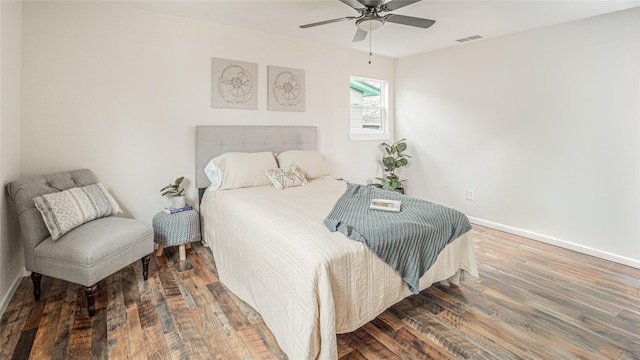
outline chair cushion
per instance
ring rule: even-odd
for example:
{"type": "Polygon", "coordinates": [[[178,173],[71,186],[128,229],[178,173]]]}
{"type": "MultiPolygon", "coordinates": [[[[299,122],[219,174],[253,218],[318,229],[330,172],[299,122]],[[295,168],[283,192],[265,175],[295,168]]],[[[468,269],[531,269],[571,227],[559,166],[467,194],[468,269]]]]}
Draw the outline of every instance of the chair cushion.
{"type": "Polygon", "coordinates": [[[54,193],[42,195],[33,199],[37,209],[39,210],[53,241],[57,240],[63,235],[73,229],[87,222],[100,218],[121,213],[123,212],[117,203],[100,183],[79,187],[77,187],[54,193]]]}
{"type": "Polygon", "coordinates": [[[153,252],[153,229],[149,223],[132,219],[111,216],[86,223],[70,231],[54,242],[50,237],[41,242],[34,250],[36,267],[33,271],[87,286],[94,284],[139,259],[153,252]]]}

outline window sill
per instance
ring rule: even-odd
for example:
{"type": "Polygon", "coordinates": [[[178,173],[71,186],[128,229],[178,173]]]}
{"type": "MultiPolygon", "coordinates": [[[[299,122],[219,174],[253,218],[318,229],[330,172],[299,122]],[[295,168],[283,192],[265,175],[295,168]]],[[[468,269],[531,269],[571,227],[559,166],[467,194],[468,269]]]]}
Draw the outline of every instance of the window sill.
{"type": "Polygon", "coordinates": [[[388,133],[383,133],[377,132],[373,133],[369,132],[351,132],[349,135],[351,141],[360,141],[389,140],[390,138],[390,134],[388,133]]]}

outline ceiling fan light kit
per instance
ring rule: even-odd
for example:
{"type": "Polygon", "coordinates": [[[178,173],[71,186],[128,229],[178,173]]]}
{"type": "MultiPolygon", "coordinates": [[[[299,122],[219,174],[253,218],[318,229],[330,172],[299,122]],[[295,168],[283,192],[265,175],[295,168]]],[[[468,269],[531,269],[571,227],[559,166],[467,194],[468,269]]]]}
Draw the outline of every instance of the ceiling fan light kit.
{"type": "Polygon", "coordinates": [[[358,28],[365,31],[370,32],[378,29],[384,24],[385,20],[384,18],[380,17],[374,17],[370,18],[362,18],[356,21],[356,24],[358,28]]]}

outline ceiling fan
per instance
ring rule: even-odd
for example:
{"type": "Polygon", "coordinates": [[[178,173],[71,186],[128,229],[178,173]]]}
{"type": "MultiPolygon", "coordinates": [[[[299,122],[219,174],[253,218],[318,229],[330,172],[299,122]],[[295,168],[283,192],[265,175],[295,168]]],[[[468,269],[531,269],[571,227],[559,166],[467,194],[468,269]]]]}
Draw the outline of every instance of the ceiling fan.
{"type": "Polygon", "coordinates": [[[343,21],[352,20],[356,20],[356,25],[358,28],[352,41],[357,42],[364,40],[368,33],[379,28],[386,22],[394,23],[423,28],[428,28],[434,24],[434,20],[394,14],[388,14],[381,17],[380,13],[393,11],[422,0],[393,0],[385,3],[385,0],[338,0],[351,7],[360,13],[360,16],[350,16],[329,20],[303,25],[299,28],[306,28],[343,21]]]}

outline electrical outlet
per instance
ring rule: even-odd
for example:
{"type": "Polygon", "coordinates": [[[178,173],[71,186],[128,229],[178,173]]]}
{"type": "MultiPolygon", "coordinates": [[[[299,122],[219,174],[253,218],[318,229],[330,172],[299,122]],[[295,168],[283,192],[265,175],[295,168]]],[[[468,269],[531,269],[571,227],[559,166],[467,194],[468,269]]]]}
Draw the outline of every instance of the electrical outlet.
{"type": "Polygon", "coordinates": [[[466,200],[470,201],[474,201],[475,197],[474,191],[472,190],[466,190],[466,200]]]}

